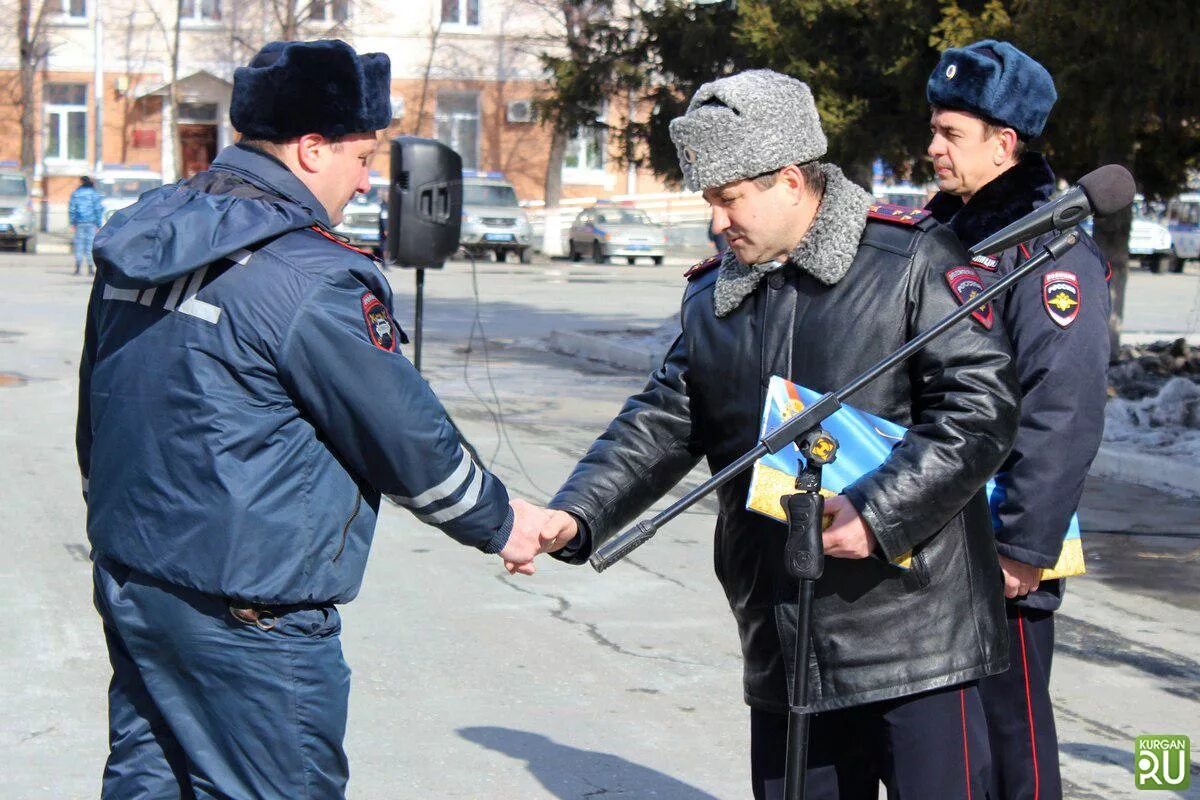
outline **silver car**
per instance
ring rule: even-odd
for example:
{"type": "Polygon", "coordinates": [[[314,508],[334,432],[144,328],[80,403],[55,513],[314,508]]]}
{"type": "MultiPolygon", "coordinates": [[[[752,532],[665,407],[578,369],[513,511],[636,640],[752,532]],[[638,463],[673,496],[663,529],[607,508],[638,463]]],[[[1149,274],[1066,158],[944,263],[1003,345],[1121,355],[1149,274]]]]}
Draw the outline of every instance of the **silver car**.
{"type": "Polygon", "coordinates": [[[521,263],[530,263],[532,256],[532,230],[526,214],[520,206],[514,187],[498,173],[479,173],[472,171],[463,171],[462,219],[460,243],[463,250],[474,257],[490,251],[499,262],[506,261],[508,253],[515,253],[521,263]]]}
{"type": "Polygon", "coordinates": [[[579,261],[587,255],[596,263],[606,263],[610,257],[625,257],[629,264],[634,264],[637,257],[650,257],[655,265],[662,265],[666,249],[666,233],[662,226],[655,222],[642,210],[620,206],[596,205],[582,211],[576,218],[570,230],[568,251],[572,261],[579,261]]]}
{"type": "Polygon", "coordinates": [[[17,170],[0,170],[0,241],[19,244],[21,252],[32,252],[36,247],[36,230],[32,200],[26,176],[17,170]]]}
{"type": "Polygon", "coordinates": [[[342,222],[334,228],[335,232],[345,237],[352,246],[373,252],[378,256],[382,256],[381,223],[381,214],[382,206],[386,201],[386,193],[389,187],[388,180],[379,176],[371,175],[370,180],[370,189],[365,193],[355,195],[345,207],[342,222]]]}

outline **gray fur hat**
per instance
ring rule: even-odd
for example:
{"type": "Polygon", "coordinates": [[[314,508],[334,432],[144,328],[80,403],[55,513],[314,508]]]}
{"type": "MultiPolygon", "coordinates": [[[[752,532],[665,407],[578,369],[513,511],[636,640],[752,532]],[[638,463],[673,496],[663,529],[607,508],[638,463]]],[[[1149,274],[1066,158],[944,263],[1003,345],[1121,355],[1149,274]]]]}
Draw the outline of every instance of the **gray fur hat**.
{"type": "Polygon", "coordinates": [[[807,85],[798,80],[770,70],[750,70],[702,85],[694,95],[685,114],[670,122],[670,135],[677,148],[685,185],[689,190],[700,191],[776,170],[788,165],[809,162],[825,154],[827,145],[812,93],[807,85]]]}

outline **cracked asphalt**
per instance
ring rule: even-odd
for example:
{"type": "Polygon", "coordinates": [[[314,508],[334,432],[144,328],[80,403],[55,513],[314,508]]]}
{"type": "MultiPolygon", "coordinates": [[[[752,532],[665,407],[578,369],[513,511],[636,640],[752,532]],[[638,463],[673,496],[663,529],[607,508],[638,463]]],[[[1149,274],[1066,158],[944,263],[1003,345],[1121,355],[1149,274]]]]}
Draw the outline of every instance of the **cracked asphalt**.
{"type": "MultiPolygon", "coordinates": [[[[463,548],[395,507],[384,508],[361,597],[344,608],[344,649],[354,673],[348,740],[352,798],[743,798],[748,795],[747,712],[741,700],[740,657],[735,627],[712,571],[711,534],[715,504],[706,500],[663,529],[650,544],[604,574],[547,561],[533,577],[507,576],[497,560],[463,548]]],[[[4,255],[0,257],[0,371],[27,379],[0,385],[0,542],[0,600],[11,616],[0,643],[5,715],[0,727],[0,796],[13,799],[96,797],[106,749],[105,694],[108,670],[98,618],[91,606],[90,569],[73,447],[74,391],[87,283],[69,275],[66,257],[4,255]]],[[[480,265],[477,282],[486,341],[471,332],[476,316],[470,267],[458,262],[428,277],[425,373],[481,455],[519,496],[544,501],[642,377],[546,353],[539,344],[551,330],[654,326],[675,309],[681,269],[555,264],[480,265]]],[[[1054,680],[1064,775],[1071,798],[1149,797],[1133,790],[1133,737],[1181,732],[1200,742],[1200,503],[1111,482],[1090,481],[1082,515],[1091,574],[1072,581],[1059,621],[1054,680]]],[[[392,273],[402,324],[410,318],[411,274],[392,273]]],[[[658,505],[659,509],[707,476],[700,468],[658,505]]],[[[1162,796],[1200,798],[1200,779],[1189,793],[1162,796]]]]}

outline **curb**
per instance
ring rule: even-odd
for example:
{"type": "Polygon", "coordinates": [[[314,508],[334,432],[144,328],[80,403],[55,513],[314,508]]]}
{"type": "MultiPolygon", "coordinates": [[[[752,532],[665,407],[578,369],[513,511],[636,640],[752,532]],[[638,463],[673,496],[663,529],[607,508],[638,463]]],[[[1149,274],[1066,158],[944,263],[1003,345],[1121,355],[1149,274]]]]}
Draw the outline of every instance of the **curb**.
{"type": "Polygon", "coordinates": [[[591,332],[561,331],[552,331],[547,338],[547,345],[551,351],[567,356],[602,362],[624,369],[649,374],[661,363],[661,355],[630,345],[615,341],[607,341],[591,332]]]}
{"type": "Polygon", "coordinates": [[[1200,497],[1200,467],[1189,464],[1180,459],[1129,451],[1116,444],[1102,445],[1089,471],[1089,475],[1170,491],[1174,493],[1200,497]]]}

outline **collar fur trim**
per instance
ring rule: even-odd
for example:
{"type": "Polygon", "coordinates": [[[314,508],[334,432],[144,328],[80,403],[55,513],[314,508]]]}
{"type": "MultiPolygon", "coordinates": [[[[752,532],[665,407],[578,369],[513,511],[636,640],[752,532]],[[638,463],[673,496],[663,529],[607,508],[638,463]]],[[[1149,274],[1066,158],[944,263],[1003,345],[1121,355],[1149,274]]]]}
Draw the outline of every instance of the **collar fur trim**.
{"type": "Polygon", "coordinates": [[[1048,201],[1055,189],[1055,176],[1045,158],[1040,153],[1028,152],[1012,167],[987,184],[965,204],[959,197],[943,192],[936,194],[926,207],[938,221],[948,225],[966,247],[970,247],[1048,201]]]}
{"type": "Polygon", "coordinates": [[[714,290],[714,304],[717,317],[724,317],[738,307],[757,287],[764,276],[789,264],[793,264],[828,286],[835,284],[845,276],[855,256],[867,219],[867,212],[872,200],[868,193],[845,177],[839,167],[824,163],[821,168],[826,180],[825,192],[812,226],[785,261],[772,261],[746,266],[729,250],[724,255],[714,290]]]}

